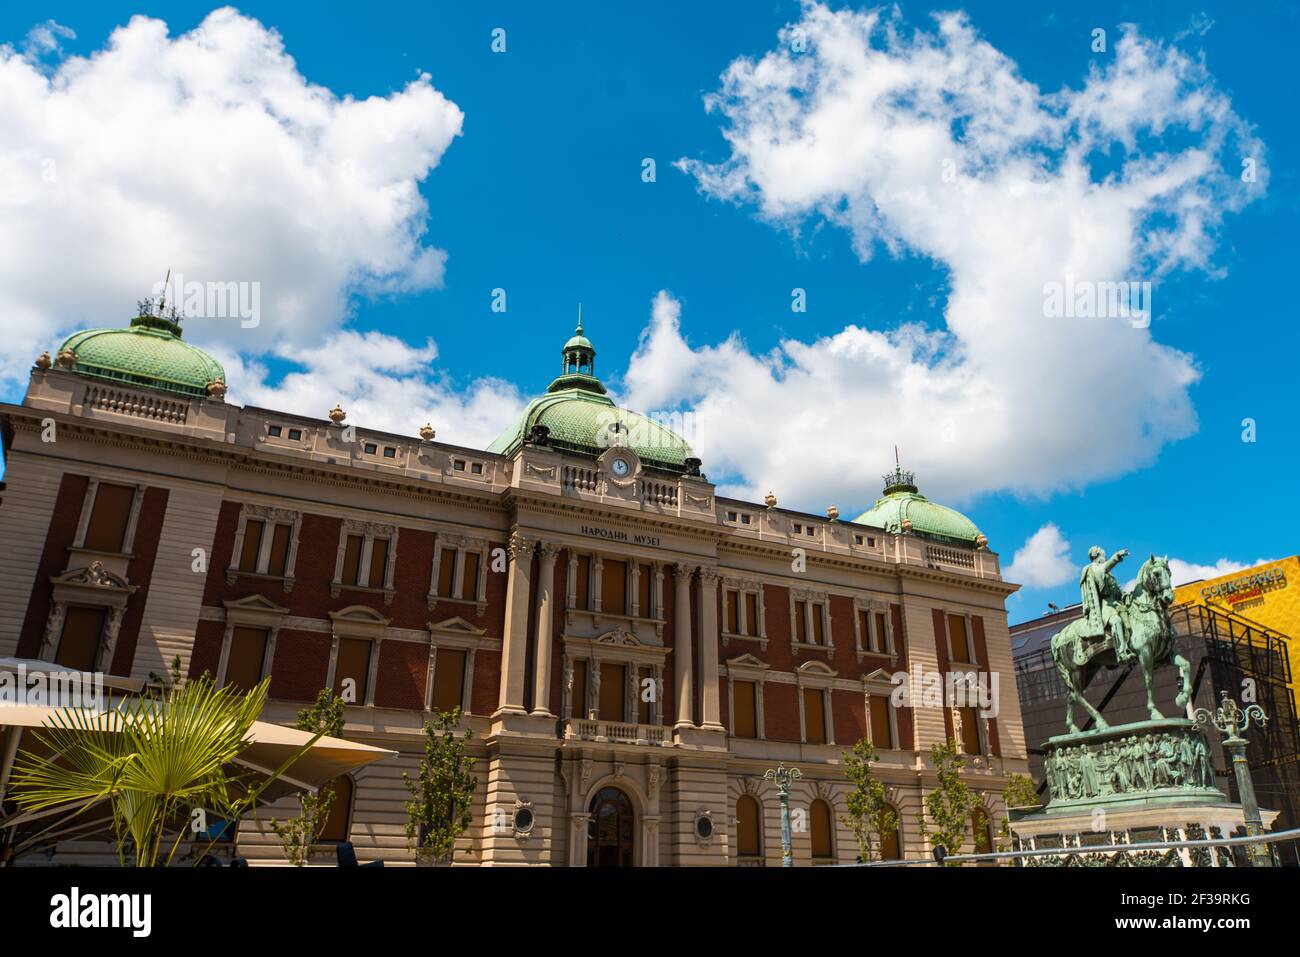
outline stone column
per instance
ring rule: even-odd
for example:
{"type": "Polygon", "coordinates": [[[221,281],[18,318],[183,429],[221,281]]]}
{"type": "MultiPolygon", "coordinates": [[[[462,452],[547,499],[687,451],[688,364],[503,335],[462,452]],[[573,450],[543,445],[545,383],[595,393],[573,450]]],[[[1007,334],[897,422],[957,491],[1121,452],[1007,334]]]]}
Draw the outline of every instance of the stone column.
{"type": "Polygon", "coordinates": [[[700,725],[707,730],[726,731],[720,720],[720,702],[717,604],[719,574],[716,568],[700,567],[701,590],[700,639],[703,720],[700,725]]]}
{"type": "Polygon", "coordinates": [[[553,648],[554,616],[553,597],[556,559],[561,546],[544,542],[541,546],[540,579],[537,587],[538,597],[537,640],[534,679],[534,706],[531,714],[542,717],[555,717],[549,706],[553,648]]]}
{"type": "Polygon", "coordinates": [[[531,562],[536,540],[516,530],[511,534],[507,547],[509,558],[499,705],[494,717],[503,714],[525,714],[524,697],[529,610],[531,562]]]}
{"type": "Polygon", "coordinates": [[[675,600],[675,616],[674,625],[675,639],[673,652],[675,689],[677,703],[675,727],[694,728],[692,671],[694,652],[691,628],[690,588],[693,569],[688,563],[678,562],[675,566],[674,588],[675,600]]]}

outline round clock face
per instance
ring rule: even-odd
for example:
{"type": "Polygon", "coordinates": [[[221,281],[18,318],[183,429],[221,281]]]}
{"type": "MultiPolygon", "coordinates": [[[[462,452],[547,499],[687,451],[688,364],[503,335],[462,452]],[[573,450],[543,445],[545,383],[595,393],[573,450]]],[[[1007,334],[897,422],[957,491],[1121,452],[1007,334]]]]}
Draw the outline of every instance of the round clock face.
{"type": "Polygon", "coordinates": [[[630,466],[626,459],[620,458],[613,458],[610,463],[610,467],[613,474],[617,477],[626,477],[630,471],[630,466]]]}

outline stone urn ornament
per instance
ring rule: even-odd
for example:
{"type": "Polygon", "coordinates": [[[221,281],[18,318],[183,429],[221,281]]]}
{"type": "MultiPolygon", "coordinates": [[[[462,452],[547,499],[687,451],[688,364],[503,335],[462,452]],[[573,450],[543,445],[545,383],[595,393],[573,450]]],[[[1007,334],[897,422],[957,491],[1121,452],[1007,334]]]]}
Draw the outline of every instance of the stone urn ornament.
{"type": "Polygon", "coordinates": [[[335,407],[328,413],[330,420],[336,425],[341,424],[346,419],[346,414],[341,405],[336,403],[335,407]]]}
{"type": "Polygon", "coordinates": [[[436,437],[436,432],[431,425],[431,423],[426,422],[419,430],[419,434],[422,440],[426,442],[432,441],[436,437]]]}
{"type": "Polygon", "coordinates": [[[57,363],[61,368],[70,369],[74,364],[76,360],[76,355],[71,349],[62,349],[57,356],[57,363]]]}
{"type": "Polygon", "coordinates": [[[207,383],[206,390],[209,397],[218,400],[222,400],[226,394],[227,390],[226,384],[221,378],[211,380],[207,383]]]}
{"type": "Polygon", "coordinates": [[[764,500],[765,504],[768,510],[776,509],[777,503],[777,498],[773,491],[770,491],[765,495],[764,500]]]}
{"type": "Polygon", "coordinates": [[[36,366],[43,371],[50,369],[53,363],[48,351],[44,351],[35,361],[36,366]]]}
{"type": "Polygon", "coordinates": [[[829,520],[833,522],[838,520],[840,514],[837,505],[830,505],[827,510],[827,516],[829,520]]]}

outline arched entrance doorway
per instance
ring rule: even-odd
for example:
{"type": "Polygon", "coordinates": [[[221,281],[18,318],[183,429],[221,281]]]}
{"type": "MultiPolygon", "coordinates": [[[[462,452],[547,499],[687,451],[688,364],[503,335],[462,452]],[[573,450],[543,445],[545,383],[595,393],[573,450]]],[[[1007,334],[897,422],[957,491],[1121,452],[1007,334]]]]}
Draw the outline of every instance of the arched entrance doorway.
{"type": "Polygon", "coordinates": [[[593,797],[589,805],[590,817],[588,822],[587,867],[632,867],[634,862],[634,816],[632,803],[623,791],[614,787],[603,787],[593,797]]]}

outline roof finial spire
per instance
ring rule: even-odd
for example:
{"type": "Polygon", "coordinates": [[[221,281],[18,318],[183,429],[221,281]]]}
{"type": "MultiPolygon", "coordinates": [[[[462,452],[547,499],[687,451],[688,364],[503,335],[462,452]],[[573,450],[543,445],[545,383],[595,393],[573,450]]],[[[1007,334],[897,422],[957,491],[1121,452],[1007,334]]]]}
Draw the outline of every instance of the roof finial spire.
{"type": "Polygon", "coordinates": [[[158,317],[165,317],[165,307],[167,291],[169,287],[170,279],[170,268],[168,268],[161,291],[158,307],[158,317]]]}
{"type": "Polygon", "coordinates": [[[582,322],[582,304],[578,303],[578,321],[575,335],[581,335],[583,331],[582,322]]]}

